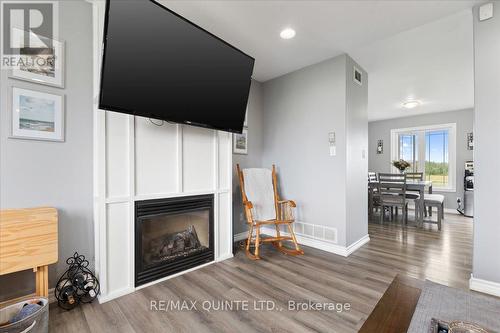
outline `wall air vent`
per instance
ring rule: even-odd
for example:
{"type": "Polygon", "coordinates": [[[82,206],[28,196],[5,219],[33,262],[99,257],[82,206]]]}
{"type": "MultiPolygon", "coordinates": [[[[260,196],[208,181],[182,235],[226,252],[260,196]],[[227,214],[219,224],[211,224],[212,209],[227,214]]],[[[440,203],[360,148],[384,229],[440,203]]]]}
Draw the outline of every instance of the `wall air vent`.
{"type": "Polygon", "coordinates": [[[362,85],[362,72],[358,69],[355,67],[353,67],[353,79],[357,84],[362,85]]]}

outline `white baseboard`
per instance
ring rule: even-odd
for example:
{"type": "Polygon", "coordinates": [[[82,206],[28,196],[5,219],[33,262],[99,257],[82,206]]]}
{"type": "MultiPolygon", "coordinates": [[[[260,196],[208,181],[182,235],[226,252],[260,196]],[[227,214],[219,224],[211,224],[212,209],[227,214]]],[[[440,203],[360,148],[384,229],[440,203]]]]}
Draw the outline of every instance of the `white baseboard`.
{"type": "Polygon", "coordinates": [[[444,208],[444,212],[448,214],[452,214],[459,215],[459,213],[456,209],[448,208],[444,208]]]}
{"type": "Polygon", "coordinates": [[[129,288],[129,287],[117,290],[109,293],[105,295],[99,295],[98,300],[100,304],[107,302],[119,297],[129,294],[133,292],[150,286],[173,278],[204,267],[229,258],[233,257],[232,253],[230,254],[224,255],[213,261],[191,268],[178,273],[167,276],[148,283],[142,285],[134,288],[134,287],[129,288]]]}
{"type": "MultiPolygon", "coordinates": [[[[302,245],[308,246],[328,252],[347,257],[369,241],[369,235],[366,235],[359,240],[348,246],[347,247],[332,243],[321,239],[317,239],[308,237],[301,235],[296,235],[297,242],[302,245]]],[[[276,230],[268,227],[264,227],[262,232],[272,236],[276,236],[276,230]]],[[[281,231],[280,234],[284,236],[289,236],[289,233],[281,231]]]]}
{"type": "Polygon", "coordinates": [[[234,242],[241,241],[241,240],[245,240],[247,238],[248,234],[248,232],[240,232],[242,233],[235,234],[234,237],[234,242]]]}
{"type": "Polygon", "coordinates": [[[500,297],[500,283],[476,278],[474,278],[471,273],[471,277],[469,281],[469,289],[488,294],[495,296],[500,297]]]}
{"type": "Polygon", "coordinates": [[[216,257],[216,262],[220,262],[234,257],[233,253],[226,253],[228,254],[220,255],[217,259],[216,257]]]}
{"type": "Polygon", "coordinates": [[[107,295],[98,295],[97,299],[100,304],[110,301],[114,299],[131,293],[135,291],[137,289],[133,288],[127,288],[129,287],[121,289],[108,293],[107,295]]]}
{"type": "Polygon", "coordinates": [[[357,250],[370,241],[370,238],[368,234],[364,236],[357,241],[346,247],[347,252],[346,250],[347,255],[345,256],[348,256],[357,250]]]}

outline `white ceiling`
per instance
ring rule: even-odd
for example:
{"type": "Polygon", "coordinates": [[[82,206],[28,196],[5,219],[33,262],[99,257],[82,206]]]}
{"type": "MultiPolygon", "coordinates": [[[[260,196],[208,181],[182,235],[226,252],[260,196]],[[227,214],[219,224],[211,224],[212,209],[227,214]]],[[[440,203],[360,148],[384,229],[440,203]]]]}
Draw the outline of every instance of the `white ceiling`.
{"type": "Polygon", "coordinates": [[[369,72],[369,93],[368,112],[370,121],[428,113],[472,108],[474,103],[473,48],[472,14],[470,10],[464,10],[458,13],[380,41],[374,42],[353,51],[349,54],[369,72]],[[417,99],[422,102],[421,106],[409,110],[402,107],[402,103],[409,99],[417,99]]]}
{"type": "Polygon", "coordinates": [[[472,54],[467,47],[472,47],[471,26],[464,25],[464,14],[456,14],[469,8],[483,0],[443,0],[333,1],[215,1],[159,0],[164,5],[232,44],[256,59],[253,78],[262,82],[347,52],[369,72],[369,116],[371,120],[409,115],[413,112],[402,113],[400,105],[406,97],[413,94],[425,103],[414,112],[433,112],[472,106],[469,97],[472,82],[467,82],[472,67],[468,68],[472,54]],[[285,27],[293,27],[297,32],[296,37],[290,40],[282,40],[278,34],[285,27]],[[454,14],[453,18],[417,29],[416,28],[454,14]],[[444,100],[440,93],[448,94],[444,100]]]}

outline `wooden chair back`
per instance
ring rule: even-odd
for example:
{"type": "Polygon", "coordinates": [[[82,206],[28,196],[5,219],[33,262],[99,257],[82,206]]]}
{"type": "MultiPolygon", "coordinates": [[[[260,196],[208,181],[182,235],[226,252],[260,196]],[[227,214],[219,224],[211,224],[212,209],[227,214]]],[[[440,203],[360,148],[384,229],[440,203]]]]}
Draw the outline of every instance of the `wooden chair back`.
{"type": "MultiPolygon", "coordinates": [[[[248,224],[253,222],[252,212],[252,208],[247,203],[249,202],[246,194],[245,187],[245,182],[243,170],[241,169],[239,164],[237,164],[237,170],[240,186],[240,188],[242,199],[243,204],[245,211],[248,224]]],[[[279,197],[277,187],[277,181],[276,168],[273,163],[272,170],[272,181],[274,197],[274,205],[275,209],[276,217],[280,217],[279,204],[280,199],[279,197]]]]}
{"type": "Polygon", "coordinates": [[[378,184],[378,195],[380,199],[382,205],[386,205],[390,206],[397,205],[404,205],[406,202],[406,174],[401,174],[379,173],[378,176],[379,183],[378,184]]]}
{"type": "Polygon", "coordinates": [[[406,175],[407,180],[417,180],[421,181],[424,180],[424,176],[423,172],[407,172],[406,175]]]}

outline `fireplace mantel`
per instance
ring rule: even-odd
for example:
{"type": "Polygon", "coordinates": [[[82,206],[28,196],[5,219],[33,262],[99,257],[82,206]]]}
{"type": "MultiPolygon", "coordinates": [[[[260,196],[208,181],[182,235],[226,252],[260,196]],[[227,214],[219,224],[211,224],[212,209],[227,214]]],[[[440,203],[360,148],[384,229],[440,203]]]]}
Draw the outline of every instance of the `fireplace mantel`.
{"type": "MultiPolygon", "coordinates": [[[[228,133],[188,126],[165,123],[161,126],[154,125],[148,119],[98,109],[99,82],[104,6],[104,1],[93,1],[94,51],[94,185],[94,204],[95,268],[101,283],[100,302],[105,302],[136,290],[134,282],[135,277],[134,262],[134,209],[136,201],[154,199],[207,194],[212,194],[214,198],[214,252],[215,262],[232,257],[232,135],[228,133]]],[[[172,278],[178,274],[167,277],[172,278]]]]}

